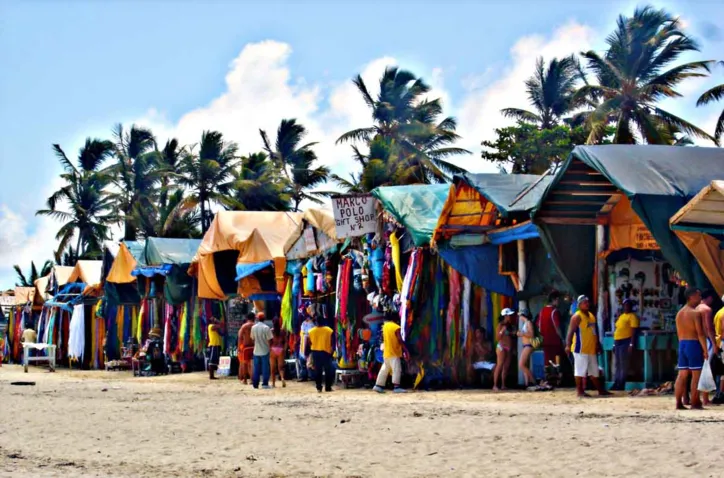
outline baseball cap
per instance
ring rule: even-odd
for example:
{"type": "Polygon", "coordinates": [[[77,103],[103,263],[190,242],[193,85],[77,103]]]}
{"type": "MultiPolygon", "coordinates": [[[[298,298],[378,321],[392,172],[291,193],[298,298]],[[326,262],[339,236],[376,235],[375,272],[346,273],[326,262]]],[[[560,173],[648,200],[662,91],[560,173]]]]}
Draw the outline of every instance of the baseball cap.
{"type": "Polygon", "coordinates": [[[515,311],[509,308],[506,308],[501,311],[501,315],[504,316],[510,316],[515,314],[515,311]]]}
{"type": "Polygon", "coordinates": [[[581,304],[582,302],[589,301],[590,303],[590,299],[585,295],[580,295],[577,299],[577,304],[581,304]]]}

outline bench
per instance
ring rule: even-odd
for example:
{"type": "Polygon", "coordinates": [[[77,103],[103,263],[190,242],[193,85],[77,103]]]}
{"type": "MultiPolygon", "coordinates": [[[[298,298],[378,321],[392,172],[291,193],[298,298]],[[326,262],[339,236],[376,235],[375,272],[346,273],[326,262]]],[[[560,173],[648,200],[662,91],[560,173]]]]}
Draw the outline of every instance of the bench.
{"type": "Polygon", "coordinates": [[[48,362],[49,364],[50,372],[54,372],[56,364],[56,345],[37,343],[27,343],[23,343],[23,360],[24,372],[28,374],[28,368],[29,362],[48,362]],[[44,350],[47,352],[47,356],[42,356],[30,357],[30,350],[44,350]]]}

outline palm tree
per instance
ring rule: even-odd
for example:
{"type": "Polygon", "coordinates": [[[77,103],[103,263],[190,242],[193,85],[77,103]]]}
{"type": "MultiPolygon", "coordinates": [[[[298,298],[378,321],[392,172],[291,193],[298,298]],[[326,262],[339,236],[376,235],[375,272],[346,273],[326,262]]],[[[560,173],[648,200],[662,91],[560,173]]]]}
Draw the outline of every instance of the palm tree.
{"type": "Polygon", "coordinates": [[[300,145],[307,133],[306,128],[301,124],[297,123],[295,119],[283,119],[278,127],[276,140],[273,147],[266,132],[260,129],[263,146],[272,161],[288,180],[291,191],[291,196],[294,210],[298,212],[300,203],[304,200],[308,200],[318,203],[322,202],[318,197],[322,195],[308,190],[328,181],[330,171],[327,166],[312,167],[317,158],[312,148],[316,143],[309,143],[300,145]]]}
{"type": "Polygon", "coordinates": [[[561,59],[554,58],[546,65],[542,56],[537,59],[535,73],[525,83],[530,104],[534,107],[534,111],[515,108],[508,108],[501,110],[504,116],[537,125],[542,129],[548,129],[560,123],[561,119],[575,108],[574,97],[577,82],[583,75],[580,65],[576,57],[572,55],[561,59]]]}
{"type": "MultiPolygon", "coordinates": [[[[356,174],[352,173],[349,180],[334,174],[330,175],[334,182],[347,193],[367,193],[380,186],[415,184],[420,182],[417,174],[419,170],[405,161],[395,142],[378,136],[369,142],[369,150],[368,154],[363,154],[357,147],[353,146],[354,158],[362,167],[361,173],[356,174]]],[[[330,191],[329,195],[337,194],[330,191]]]]}
{"type": "Polygon", "coordinates": [[[58,143],[52,146],[65,171],[60,177],[67,183],[47,199],[47,208],[36,211],[37,215],[49,216],[64,222],[56,236],[59,241],[58,252],[65,251],[72,239],[78,238],[74,251],[76,259],[101,250],[102,242],[109,238],[109,224],[118,221],[118,216],[113,209],[111,198],[107,195],[105,190],[111,180],[107,172],[100,169],[105,160],[113,154],[114,146],[112,142],[88,138],[79,153],[77,166],[72,163],[58,143]],[[58,210],[60,205],[67,206],[67,210],[58,210]]]}
{"type": "Polygon", "coordinates": [[[177,238],[197,238],[201,236],[200,226],[201,222],[201,217],[194,201],[184,196],[184,191],[177,189],[166,198],[165,204],[154,205],[154,209],[140,216],[140,231],[146,237],[177,238]]]}
{"type": "Polygon", "coordinates": [[[380,138],[384,139],[394,146],[394,158],[400,160],[409,168],[416,181],[424,183],[446,181],[452,173],[464,172],[446,159],[462,154],[471,154],[467,150],[451,146],[459,137],[456,133],[456,121],[450,117],[437,122],[443,112],[440,99],[429,100],[424,96],[430,91],[430,87],[410,72],[393,67],[387,67],[380,81],[380,92],[376,99],[372,97],[362,78],[358,75],[353,81],[372,114],[373,126],[355,129],[344,134],[338,138],[337,143],[352,142],[360,142],[370,144],[373,139],[380,138]]]}
{"type": "Polygon", "coordinates": [[[200,206],[200,216],[202,232],[206,231],[211,224],[213,217],[211,210],[212,204],[227,204],[232,185],[231,181],[236,163],[237,145],[233,142],[225,142],[222,133],[215,131],[204,131],[199,145],[198,155],[195,151],[195,146],[184,151],[179,169],[182,175],[179,179],[179,184],[186,188],[188,196],[185,201],[186,208],[200,206]]]}
{"type": "Polygon", "coordinates": [[[165,172],[161,177],[161,188],[159,201],[161,208],[165,208],[167,205],[169,193],[174,183],[181,175],[181,160],[185,152],[185,147],[180,145],[176,138],[167,141],[163,149],[157,152],[158,161],[161,169],[165,172]]]}
{"type": "Polygon", "coordinates": [[[27,276],[23,273],[19,265],[14,265],[13,267],[17,274],[19,282],[15,283],[17,287],[34,287],[34,284],[37,279],[44,277],[52,272],[53,265],[53,261],[46,261],[39,272],[33,260],[31,262],[30,274],[27,276]]]}
{"type": "Polygon", "coordinates": [[[136,240],[141,217],[151,212],[158,198],[158,190],[157,185],[166,174],[164,167],[160,162],[154,136],[150,130],[132,125],[129,131],[124,131],[123,126],[119,124],[114,128],[116,164],[110,170],[116,190],[111,196],[118,211],[123,213],[124,227],[124,240],[136,240]]]}
{"type": "MultiPolygon", "coordinates": [[[[700,96],[697,102],[697,106],[701,106],[724,99],[724,84],[720,84],[708,90],[700,96]]],[[[718,118],[714,134],[714,137],[718,146],[724,134],[724,108],[718,118]]],[[[718,63],[722,66],[724,66],[724,61],[718,63]]]]}
{"type": "Polygon", "coordinates": [[[650,144],[673,144],[676,134],[685,134],[713,140],[711,136],[691,123],[656,106],[660,100],[682,96],[674,89],[687,78],[707,76],[710,61],[700,61],[671,66],[681,55],[699,50],[697,43],[682,31],[679,20],[663,10],[657,10],[648,6],[636,9],[632,18],[620,16],[617,22],[617,28],[606,40],[608,48],[602,56],[594,51],[582,53],[598,81],[598,85],[585,85],[577,92],[576,99],[596,103],[596,109],[587,115],[586,124],[590,131],[587,143],[594,144],[601,141],[606,125],[615,124],[614,144],[632,144],[637,142],[637,136],[650,144]]]}
{"type": "Polygon", "coordinates": [[[233,209],[253,211],[290,211],[291,191],[289,183],[285,176],[281,174],[274,164],[264,152],[257,152],[241,158],[241,162],[238,169],[234,171],[232,191],[233,209]]]}

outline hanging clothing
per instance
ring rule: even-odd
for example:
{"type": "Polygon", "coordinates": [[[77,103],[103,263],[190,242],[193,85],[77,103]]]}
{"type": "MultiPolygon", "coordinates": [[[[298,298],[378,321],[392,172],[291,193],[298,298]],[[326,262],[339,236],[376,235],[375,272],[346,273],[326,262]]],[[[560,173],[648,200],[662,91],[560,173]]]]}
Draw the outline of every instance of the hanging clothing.
{"type": "Polygon", "coordinates": [[[471,303],[471,294],[472,284],[468,277],[463,277],[463,305],[462,303],[463,309],[462,344],[466,344],[467,342],[468,332],[470,327],[470,323],[471,311],[470,307],[471,303]]]}
{"type": "Polygon", "coordinates": [[[72,316],[70,322],[70,326],[68,342],[68,357],[82,361],[85,348],[85,321],[84,304],[74,305],[72,316]]]}
{"type": "Polygon", "coordinates": [[[389,238],[392,250],[392,261],[394,266],[394,270],[397,287],[397,291],[401,291],[403,287],[403,278],[401,274],[401,261],[400,242],[395,232],[393,232],[389,238]]]}

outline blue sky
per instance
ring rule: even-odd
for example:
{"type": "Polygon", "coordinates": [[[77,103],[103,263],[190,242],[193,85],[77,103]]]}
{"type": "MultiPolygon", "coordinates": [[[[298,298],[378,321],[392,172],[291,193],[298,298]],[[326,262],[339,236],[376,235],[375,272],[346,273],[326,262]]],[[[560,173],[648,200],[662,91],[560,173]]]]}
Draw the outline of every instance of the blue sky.
{"type": "MultiPolygon", "coordinates": [[[[150,125],[162,140],[173,135],[192,144],[204,129],[218,129],[241,144],[242,151],[259,150],[258,128],[273,129],[282,117],[296,117],[310,128],[310,140],[320,141],[317,154],[338,173],[350,171],[349,149],[332,144],[341,131],[368,124],[367,112],[348,81],[359,72],[372,84],[386,64],[396,63],[424,77],[444,101],[447,113],[458,117],[464,146],[476,153],[460,163],[472,171],[491,170],[479,159],[480,141],[491,136],[493,129],[508,123],[498,113],[501,106],[527,106],[522,81],[531,73],[536,55],[559,56],[591,48],[600,50],[619,13],[631,14],[637,2],[410,2],[296,2],[144,1],[0,1],[0,63],[4,66],[0,81],[0,166],[4,183],[0,187],[0,289],[13,286],[12,263],[28,268],[31,258],[39,262],[51,257],[57,223],[33,215],[57,184],[59,168],[50,144],[58,142],[74,158],[85,136],[108,137],[114,123],[150,125]]],[[[724,48],[724,2],[702,1],[698,2],[651,2],[681,16],[689,31],[701,42],[703,51],[695,58],[720,59],[724,48]]],[[[692,82],[682,91],[688,96],[667,107],[710,130],[718,107],[694,109],[695,97],[724,75],[719,69],[718,78],[692,82]]]]}

